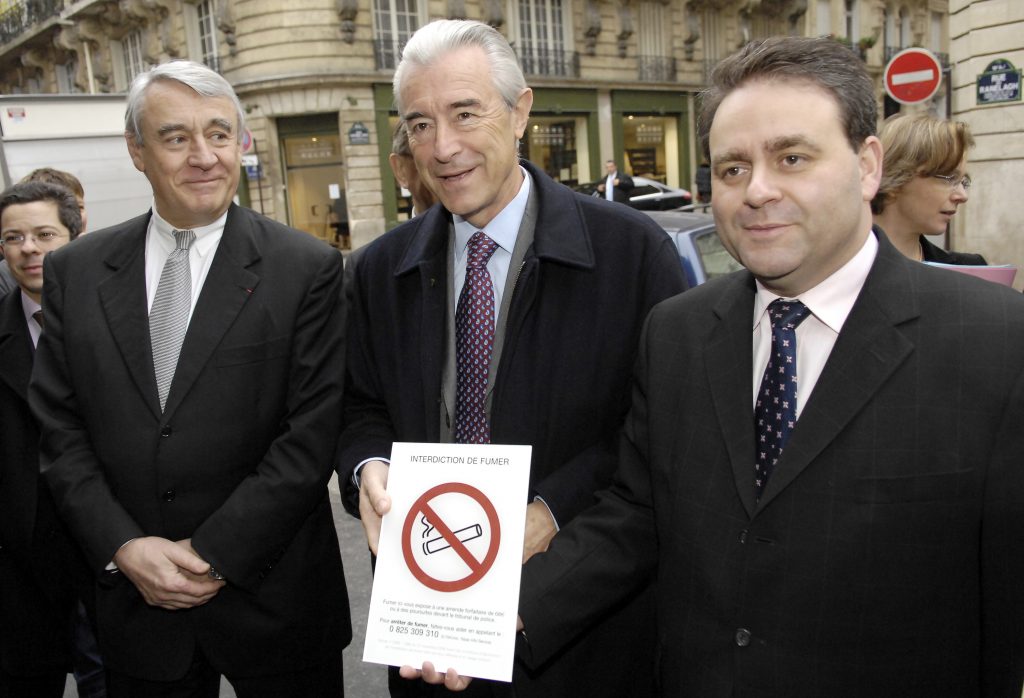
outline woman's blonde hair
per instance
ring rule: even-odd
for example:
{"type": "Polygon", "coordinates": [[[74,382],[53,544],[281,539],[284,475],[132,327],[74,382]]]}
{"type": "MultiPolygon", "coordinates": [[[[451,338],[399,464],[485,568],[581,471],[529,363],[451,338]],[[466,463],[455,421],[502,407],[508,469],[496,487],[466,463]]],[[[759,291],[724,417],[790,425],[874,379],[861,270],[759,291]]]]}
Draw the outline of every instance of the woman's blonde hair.
{"type": "Polygon", "coordinates": [[[926,113],[911,115],[894,115],[885,120],[879,134],[884,154],[882,180],[878,191],[872,202],[872,213],[879,214],[896,197],[903,186],[916,176],[948,175],[956,171],[974,141],[966,123],[939,119],[926,113]]]}

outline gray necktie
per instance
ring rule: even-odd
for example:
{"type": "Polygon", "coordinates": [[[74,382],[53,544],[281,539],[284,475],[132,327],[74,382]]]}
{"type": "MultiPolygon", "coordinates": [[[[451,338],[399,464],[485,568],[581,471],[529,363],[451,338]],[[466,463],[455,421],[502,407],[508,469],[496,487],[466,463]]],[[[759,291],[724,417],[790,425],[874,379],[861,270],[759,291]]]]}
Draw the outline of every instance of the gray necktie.
{"type": "Polygon", "coordinates": [[[186,333],[191,305],[191,291],[192,283],[189,258],[189,250],[195,239],[195,233],[191,230],[173,230],[177,246],[169,256],[163,268],[150,314],[150,331],[155,373],[161,409],[165,406],[181,348],[186,333]]]}

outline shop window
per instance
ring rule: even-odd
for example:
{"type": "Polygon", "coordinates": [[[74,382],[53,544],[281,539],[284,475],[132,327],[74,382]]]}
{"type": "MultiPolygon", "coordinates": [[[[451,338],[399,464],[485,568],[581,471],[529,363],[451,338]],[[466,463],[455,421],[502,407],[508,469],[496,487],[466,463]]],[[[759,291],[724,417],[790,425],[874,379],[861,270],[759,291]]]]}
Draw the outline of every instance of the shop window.
{"type": "Polygon", "coordinates": [[[577,153],[577,131],[575,119],[560,117],[533,117],[524,136],[523,150],[526,158],[542,169],[555,180],[570,185],[578,184],[579,176],[577,153]]]}

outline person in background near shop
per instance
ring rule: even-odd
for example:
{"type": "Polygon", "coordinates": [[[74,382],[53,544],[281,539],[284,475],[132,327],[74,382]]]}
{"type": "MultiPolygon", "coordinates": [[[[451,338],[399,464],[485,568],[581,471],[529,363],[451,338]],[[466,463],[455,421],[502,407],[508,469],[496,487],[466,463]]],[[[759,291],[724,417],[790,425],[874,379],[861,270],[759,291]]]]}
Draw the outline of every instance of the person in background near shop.
{"type": "MultiPolygon", "coordinates": [[[[388,461],[394,441],[529,444],[532,452],[523,559],[543,553],[559,528],[593,503],[595,493],[607,486],[616,462],[616,435],[628,408],[630,375],[644,318],[656,303],[686,288],[674,244],[652,220],[639,212],[587,198],[554,181],[517,153],[534,99],[513,49],[496,29],[476,21],[437,20],[419,29],[408,41],[393,80],[397,108],[408,129],[409,146],[420,175],[441,202],[367,246],[353,276],[345,404],[346,426],[339,445],[339,478],[347,511],[361,517],[370,549],[376,553],[382,516],[388,511],[388,461]]],[[[573,643],[543,666],[529,672],[517,665],[512,684],[480,681],[472,688],[477,695],[551,698],[576,695],[598,698],[648,694],[656,650],[653,637],[644,630],[654,621],[653,596],[642,590],[595,623],[577,627],[573,643]]],[[[434,696],[435,686],[389,674],[391,696],[434,696]]]]}
{"type": "MultiPolygon", "coordinates": [[[[58,698],[63,695],[68,670],[78,666],[74,645],[82,597],[91,586],[84,558],[61,522],[48,489],[39,472],[39,428],[29,409],[27,394],[36,346],[43,328],[41,300],[44,257],[80,235],[81,219],[75,197],[63,186],[38,181],[16,184],[0,195],[0,241],[18,287],[0,301],[0,434],[0,695],[4,698],[58,698]]],[[[103,668],[95,653],[95,640],[90,637],[93,656],[79,682],[79,696],[93,698],[105,695],[103,668]]]]}
{"type": "Polygon", "coordinates": [[[333,201],[331,209],[329,213],[329,221],[331,226],[335,232],[335,242],[339,249],[346,250],[351,249],[351,237],[350,232],[346,190],[340,189],[338,198],[333,201]]]}
{"type": "Polygon", "coordinates": [[[414,217],[423,213],[438,200],[433,193],[426,185],[416,169],[416,165],[409,147],[407,130],[404,121],[399,120],[393,133],[392,151],[389,157],[389,164],[397,182],[402,187],[410,192],[412,203],[410,217],[414,217]]]}
{"type": "MultiPolygon", "coordinates": [[[[87,218],[84,200],[84,190],[78,178],[68,172],[46,167],[48,168],[38,168],[22,178],[21,182],[40,181],[60,185],[71,191],[75,197],[80,212],[81,222],[81,234],[86,233],[87,218]]],[[[8,262],[0,255],[0,297],[18,286],[9,270],[8,262]]]]}
{"type": "Polygon", "coordinates": [[[884,122],[879,135],[884,152],[883,175],[879,190],[872,203],[875,224],[882,228],[895,247],[911,259],[957,265],[983,265],[987,263],[982,255],[947,251],[933,244],[924,236],[944,234],[959,206],[967,202],[972,182],[967,172],[967,153],[975,142],[964,122],[942,120],[927,114],[892,115],[884,122]]]}
{"type": "Polygon", "coordinates": [[[612,159],[605,162],[606,176],[604,182],[598,184],[597,191],[605,196],[604,198],[611,201],[628,204],[629,200],[629,192],[635,187],[632,178],[624,173],[620,173],[616,164],[612,159]]]}
{"type": "Polygon", "coordinates": [[[98,635],[107,672],[108,694],[115,698],[217,696],[223,674],[241,698],[343,696],[342,650],[352,638],[347,593],[327,487],[341,418],[345,323],[342,255],[325,243],[232,203],[239,181],[244,111],[229,82],[206,65],[174,60],[137,75],[129,91],[125,130],[129,156],[154,189],[151,212],[85,237],[47,256],[43,299],[46,321],[29,390],[29,402],[40,424],[41,469],[64,521],[83,549],[95,577],[98,635]]]}
{"type": "Polygon", "coordinates": [[[695,177],[698,194],[698,202],[703,203],[710,203],[712,199],[712,177],[710,165],[706,160],[702,160],[696,171],[695,177]]]}

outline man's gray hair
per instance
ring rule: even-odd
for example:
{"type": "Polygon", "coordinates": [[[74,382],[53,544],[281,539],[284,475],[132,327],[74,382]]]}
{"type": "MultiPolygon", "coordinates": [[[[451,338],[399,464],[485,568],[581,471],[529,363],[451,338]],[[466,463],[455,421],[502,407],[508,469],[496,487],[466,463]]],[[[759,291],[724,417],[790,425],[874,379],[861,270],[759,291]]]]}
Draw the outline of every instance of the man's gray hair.
{"type": "Polygon", "coordinates": [[[392,152],[397,155],[405,157],[411,157],[412,155],[408,140],[408,131],[404,120],[399,119],[393,133],[392,148],[392,152]]]}
{"type": "Polygon", "coordinates": [[[239,100],[232,87],[221,75],[204,65],[190,61],[179,60],[162,64],[138,75],[133,81],[128,94],[125,122],[125,131],[133,137],[137,145],[143,145],[143,137],[140,124],[145,107],[146,92],[151,85],[160,81],[175,81],[187,86],[203,97],[226,97],[234,104],[237,115],[237,138],[245,128],[244,111],[239,100]]]}
{"type": "Polygon", "coordinates": [[[394,74],[393,85],[396,106],[400,117],[404,117],[405,111],[401,99],[402,85],[408,71],[415,66],[423,67],[430,65],[449,52],[466,47],[480,47],[488,58],[495,87],[510,111],[514,108],[522,92],[527,85],[516,55],[506,38],[494,28],[481,22],[470,20],[436,20],[422,27],[414,33],[403,50],[401,60],[394,74]]]}

